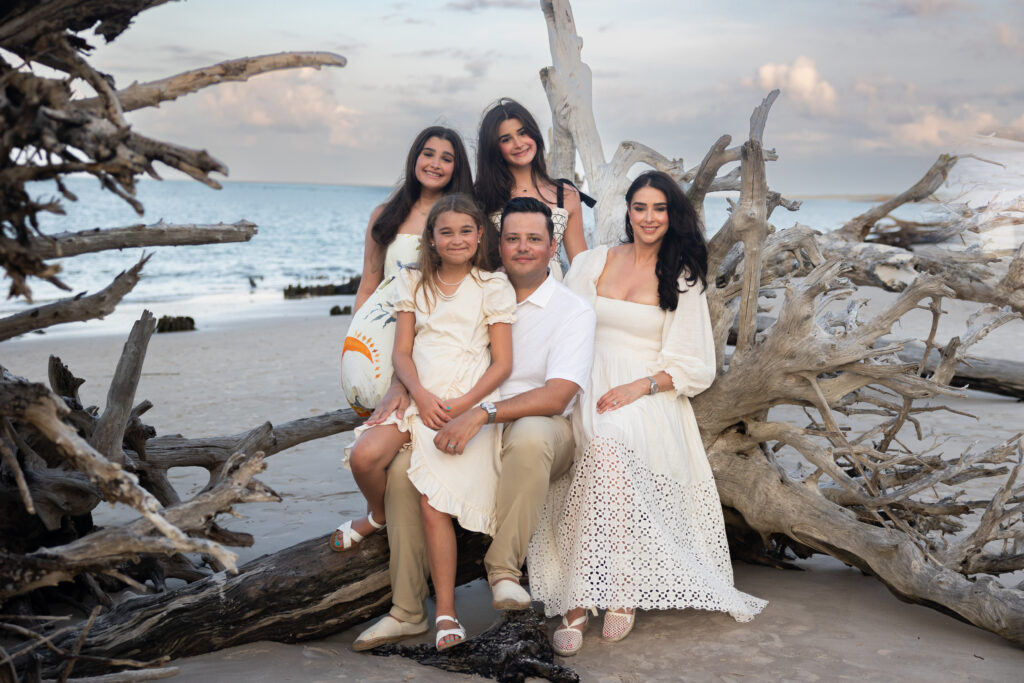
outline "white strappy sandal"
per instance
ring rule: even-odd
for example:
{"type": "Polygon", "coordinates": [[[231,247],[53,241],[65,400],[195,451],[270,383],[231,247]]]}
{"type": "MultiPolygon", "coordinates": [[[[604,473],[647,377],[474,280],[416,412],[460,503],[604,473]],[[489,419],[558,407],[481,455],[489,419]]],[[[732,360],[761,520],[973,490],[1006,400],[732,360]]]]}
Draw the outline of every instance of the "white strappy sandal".
{"type": "Polygon", "coordinates": [[[435,620],[435,627],[442,621],[450,621],[457,624],[457,628],[441,629],[436,632],[435,642],[435,646],[438,651],[442,651],[463,643],[466,639],[466,632],[456,617],[445,615],[438,615],[435,620]],[[452,635],[459,636],[458,640],[453,641],[446,643],[441,642],[444,638],[452,635]]]}
{"type": "MultiPolygon", "coordinates": [[[[331,549],[336,552],[341,552],[349,550],[363,540],[364,536],[352,528],[352,520],[349,520],[338,527],[331,535],[329,541],[331,549]]],[[[385,528],[386,524],[379,524],[372,518],[372,513],[368,512],[366,518],[375,531],[385,528]]]]}
{"type": "Polygon", "coordinates": [[[580,650],[583,642],[583,635],[587,628],[589,620],[588,612],[597,615],[596,609],[590,607],[570,624],[567,620],[566,615],[563,615],[560,627],[555,630],[552,639],[553,650],[562,657],[575,656],[580,650]]]}

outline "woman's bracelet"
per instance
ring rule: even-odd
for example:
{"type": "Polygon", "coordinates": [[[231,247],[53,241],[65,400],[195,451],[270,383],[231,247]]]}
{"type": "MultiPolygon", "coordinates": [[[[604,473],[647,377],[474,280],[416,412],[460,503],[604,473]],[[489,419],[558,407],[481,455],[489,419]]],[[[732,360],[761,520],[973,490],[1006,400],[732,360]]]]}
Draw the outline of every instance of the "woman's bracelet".
{"type": "Polygon", "coordinates": [[[660,388],[657,382],[653,376],[649,376],[646,378],[650,383],[650,387],[649,394],[653,395],[659,392],[660,388]]]}

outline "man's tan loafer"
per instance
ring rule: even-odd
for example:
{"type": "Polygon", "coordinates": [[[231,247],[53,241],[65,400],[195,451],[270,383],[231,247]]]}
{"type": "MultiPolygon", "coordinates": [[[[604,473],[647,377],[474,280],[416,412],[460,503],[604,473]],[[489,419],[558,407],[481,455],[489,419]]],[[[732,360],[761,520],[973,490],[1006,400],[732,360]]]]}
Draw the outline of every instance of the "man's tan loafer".
{"type": "Polygon", "coordinates": [[[363,651],[372,649],[385,644],[396,642],[424,633],[429,630],[426,618],[419,622],[406,622],[400,621],[390,615],[386,615],[376,623],[362,632],[355,640],[352,646],[355,651],[363,651]]]}
{"type": "Polygon", "coordinates": [[[492,592],[492,605],[494,609],[503,610],[521,610],[528,609],[532,603],[532,599],[529,593],[517,582],[510,580],[499,580],[491,586],[492,592]]]}

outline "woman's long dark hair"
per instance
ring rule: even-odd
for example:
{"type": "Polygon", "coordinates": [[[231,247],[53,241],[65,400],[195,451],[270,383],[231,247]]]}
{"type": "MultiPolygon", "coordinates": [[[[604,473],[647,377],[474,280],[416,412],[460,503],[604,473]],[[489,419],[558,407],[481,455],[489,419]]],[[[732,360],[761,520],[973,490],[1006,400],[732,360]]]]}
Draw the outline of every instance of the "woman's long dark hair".
{"type": "Polygon", "coordinates": [[[498,140],[498,131],[500,124],[509,119],[518,119],[526,133],[536,144],[536,153],[531,164],[532,180],[538,187],[545,183],[555,184],[548,174],[545,161],[545,147],[542,134],[534,118],[524,106],[509,98],[501,98],[483,114],[478,133],[476,175],[474,193],[487,215],[502,210],[514,191],[514,179],[501,152],[498,140]]]}
{"type": "Polygon", "coordinates": [[[690,287],[700,283],[702,292],[706,289],[707,275],[707,244],[698,218],[692,204],[675,181],[665,173],[657,171],[648,171],[637,177],[626,192],[627,209],[625,219],[626,243],[634,243],[634,233],[629,217],[629,207],[635,192],[644,187],[651,187],[660,191],[666,196],[669,222],[669,226],[659,249],[655,271],[658,281],[659,304],[662,309],[671,311],[676,309],[679,295],[678,278],[685,273],[685,281],[690,287]]]}
{"type": "Polygon", "coordinates": [[[455,130],[440,126],[430,126],[419,133],[410,147],[406,161],[404,175],[401,183],[387,200],[381,213],[371,228],[371,237],[381,246],[386,247],[393,241],[401,224],[408,216],[413,206],[420,196],[421,186],[415,175],[416,162],[427,142],[433,136],[448,141],[452,146],[454,153],[454,165],[451,179],[442,191],[446,194],[454,192],[468,194],[472,192],[472,179],[468,158],[462,138],[455,130]]]}

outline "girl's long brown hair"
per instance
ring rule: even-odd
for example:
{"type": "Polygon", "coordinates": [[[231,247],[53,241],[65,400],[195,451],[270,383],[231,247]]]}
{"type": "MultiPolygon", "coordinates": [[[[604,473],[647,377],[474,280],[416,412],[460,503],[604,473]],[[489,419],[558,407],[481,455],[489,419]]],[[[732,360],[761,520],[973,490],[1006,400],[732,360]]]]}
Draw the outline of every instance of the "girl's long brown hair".
{"type": "Polygon", "coordinates": [[[455,130],[440,126],[430,126],[419,133],[413,142],[407,154],[404,173],[401,182],[386,202],[383,210],[371,228],[371,238],[385,248],[394,240],[400,226],[408,216],[415,202],[419,199],[422,187],[415,175],[415,168],[418,157],[431,137],[447,140],[453,147],[454,165],[451,179],[444,189],[443,193],[472,192],[472,179],[468,157],[461,137],[455,130]]]}
{"type": "MultiPolygon", "coordinates": [[[[414,303],[422,290],[423,295],[424,309],[427,313],[432,310],[440,293],[435,279],[441,260],[434,244],[434,228],[439,217],[446,212],[450,212],[469,216],[477,227],[480,235],[477,250],[472,259],[471,265],[480,270],[489,271],[493,270],[489,263],[488,255],[488,231],[483,229],[487,220],[479,206],[470,195],[458,193],[443,195],[433,206],[428,215],[422,238],[419,256],[419,266],[421,277],[413,292],[414,303]]],[[[470,274],[477,280],[476,275],[471,269],[470,274]]]]}

